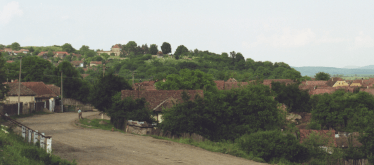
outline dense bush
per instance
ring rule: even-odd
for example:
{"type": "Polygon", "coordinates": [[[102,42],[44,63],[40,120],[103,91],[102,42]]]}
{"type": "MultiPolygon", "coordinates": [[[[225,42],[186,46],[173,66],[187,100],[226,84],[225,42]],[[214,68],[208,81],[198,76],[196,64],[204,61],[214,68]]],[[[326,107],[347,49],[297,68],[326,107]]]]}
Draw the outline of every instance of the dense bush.
{"type": "Polygon", "coordinates": [[[301,145],[297,139],[292,135],[283,133],[277,130],[271,131],[261,131],[247,135],[244,135],[237,140],[240,145],[244,151],[248,153],[253,152],[254,156],[262,158],[266,161],[269,162],[271,159],[276,160],[283,158],[292,162],[303,162],[309,160],[309,153],[307,148],[301,145]]]}
{"type": "Polygon", "coordinates": [[[283,118],[277,108],[277,103],[273,98],[273,96],[270,91],[269,87],[261,84],[250,84],[250,85],[236,89],[213,92],[206,91],[204,94],[204,99],[196,98],[194,102],[190,101],[175,105],[175,106],[168,110],[165,110],[163,116],[162,128],[165,130],[176,134],[186,132],[199,134],[213,141],[218,141],[224,139],[229,140],[233,140],[245,134],[257,132],[259,130],[264,130],[281,129],[283,118]]]}

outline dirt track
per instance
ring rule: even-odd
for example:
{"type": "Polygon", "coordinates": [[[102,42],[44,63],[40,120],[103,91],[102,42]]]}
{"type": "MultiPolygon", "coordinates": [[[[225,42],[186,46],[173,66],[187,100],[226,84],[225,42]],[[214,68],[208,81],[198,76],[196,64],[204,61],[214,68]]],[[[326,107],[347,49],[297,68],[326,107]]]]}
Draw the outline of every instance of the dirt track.
{"type": "MultiPolygon", "coordinates": [[[[102,165],[111,164],[117,165],[130,164],[138,165],[159,164],[189,164],[214,165],[218,164],[237,165],[249,164],[250,165],[262,165],[266,163],[260,163],[224,154],[207,151],[193,146],[163,140],[155,139],[151,137],[134,135],[95,129],[85,129],[78,127],[73,124],[74,120],[78,117],[77,113],[58,113],[46,115],[38,115],[31,117],[16,120],[34,129],[53,137],[52,145],[53,153],[65,159],[71,160],[75,159],[79,165],[93,165],[98,164],[102,165]]],[[[82,116],[97,115],[99,112],[85,112],[82,116]]]]}

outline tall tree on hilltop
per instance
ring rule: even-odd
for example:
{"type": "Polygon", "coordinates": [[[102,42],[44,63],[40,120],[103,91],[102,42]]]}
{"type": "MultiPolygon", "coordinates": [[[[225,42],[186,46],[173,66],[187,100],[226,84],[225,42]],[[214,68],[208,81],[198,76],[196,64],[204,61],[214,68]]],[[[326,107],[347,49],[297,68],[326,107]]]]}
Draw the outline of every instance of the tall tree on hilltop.
{"type": "Polygon", "coordinates": [[[161,47],[162,53],[165,54],[171,53],[171,46],[168,42],[164,42],[161,47]]]}
{"type": "Polygon", "coordinates": [[[67,43],[66,43],[62,46],[61,47],[63,51],[65,51],[69,53],[73,53],[75,51],[75,47],[74,49],[71,44],[67,43]]]}
{"type": "Polygon", "coordinates": [[[20,48],[21,48],[19,43],[15,42],[13,43],[12,43],[10,47],[11,47],[12,50],[20,50],[20,48]]]}
{"type": "Polygon", "coordinates": [[[159,50],[158,51],[158,46],[155,44],[151,44],[149,50],[150,54],[155,55],[157,54],[159,50]]]}
{"type": "Polygon", "coordinates": [[[315,75],[315,80],[329,80],[331,76],[330,75],[330,74],[324,72],[320,72],[315,75]]]}

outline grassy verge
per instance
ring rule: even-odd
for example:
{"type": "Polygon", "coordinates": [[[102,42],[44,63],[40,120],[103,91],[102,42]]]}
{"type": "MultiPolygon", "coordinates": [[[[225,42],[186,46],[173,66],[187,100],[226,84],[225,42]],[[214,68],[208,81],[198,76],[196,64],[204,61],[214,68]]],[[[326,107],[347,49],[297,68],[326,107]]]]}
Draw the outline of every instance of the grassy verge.
{"type": "Polygon", "coordinates": [[[195,146],[212,152],[217,152],[225,154],[234,155],[232,156],[240,157],[258,162],[266,163],[265,162],[262,158],[261,158],[253,156],[253,154],[252,153],[248,154],[242,150],[240,148],[237,143],[229,142],[231,141],[213,142],[208,140],[206,141],[201,142],[193,141],[195,140],[189,138],[173,139],[158,136],[150,135],[146,135],[157,139],[161,139],[165,140],[172,141],[179,143],[187,144],[195,146]]]}
{"type": "Polygon", "coordinates": [[[83,119],[79,120],[80,124],[82,124],[81,126],[85,128],[99,129],[108,130],[112,130],[112,127],[114,131],[122,132],[125,133],[123,132],[125,131],[114,128],[113,124],[110,123],[110,120],[102,119],[91,119],[93,120],[87,119],[83,119]],[[104,122],[107,124],[100,124],[100,122],[104,122]]]}
{"type": "Polygon", "coordinates": [[[28,164],[37,165],[76,165],[75,159],[72,163],[71,161],[64,160],[59,157],[55,155],[46,153],[46,151],[38,146],[38,143],[35,145],[24,142],[23,138],[12,131],[12,129],[7,128],[3,128],[0,131],[0,164],[24,165],[28,164]]]}

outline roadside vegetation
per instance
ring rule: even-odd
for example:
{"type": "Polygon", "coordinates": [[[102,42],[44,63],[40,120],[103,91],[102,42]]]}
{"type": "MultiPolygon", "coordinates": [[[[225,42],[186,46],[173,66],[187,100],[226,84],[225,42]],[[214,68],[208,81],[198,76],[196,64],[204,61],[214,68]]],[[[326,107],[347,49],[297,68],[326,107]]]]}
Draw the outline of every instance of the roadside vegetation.
{"type": "Polygon", "coordinates": [[[39,142],[35,145],[24,142],[23,138],[13,132],[11,128],[7,128],[3,126],[1,131],[0,129],[0,164],[9,165],[7,164],[16,165],[72,165],[76,165],[75,159],[72,163],[71,161],[64,160],[57,156],[52,154],[48,154],[45,149],[39,148],[39,142]]]}

